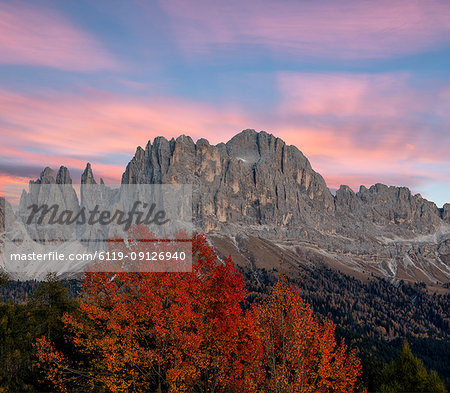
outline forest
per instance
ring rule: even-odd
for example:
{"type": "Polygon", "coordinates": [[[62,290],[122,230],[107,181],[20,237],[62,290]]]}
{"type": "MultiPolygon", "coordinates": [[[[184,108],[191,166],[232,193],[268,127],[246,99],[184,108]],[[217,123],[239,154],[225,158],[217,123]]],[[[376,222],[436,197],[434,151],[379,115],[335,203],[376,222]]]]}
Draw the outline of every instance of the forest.
{"type": "Polygon", "coordinates": [[[410,391],[445,392],[448,383],[449,345],[448,296],[429,294],[422,285],[396,284],[380,279],[362,282],[326,267],[305,269],[303,280],[287,279],[266,271],[245,271],[234,266],[231,260],[220,261],[203,236],[197,234],[193,244],[194,258],[193,273],[89,273],[80,280],[60,281],[51,275],[45,282],[15,282],[4,279],[1,286],[0,325],[0,392],[28,391],[163,392],[383,392],[410,391]]]}

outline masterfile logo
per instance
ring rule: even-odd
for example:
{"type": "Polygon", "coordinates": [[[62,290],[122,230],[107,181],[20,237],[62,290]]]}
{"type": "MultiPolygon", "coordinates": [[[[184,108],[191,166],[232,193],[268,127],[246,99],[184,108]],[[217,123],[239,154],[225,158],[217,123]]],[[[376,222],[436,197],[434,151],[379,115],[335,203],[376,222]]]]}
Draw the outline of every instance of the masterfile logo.
{"type": "Polygon", "coordinates": [[[42,224],[47,216],[49,224],[54,224],[69,225],[73,224],[82,225],[86,224],[91,225],[97,224],[104,225],[110,225],[114,223],[118,225],[124,225],[124,230],[128,231],[133,224],[138,225],[151,225],[149,224],[163,225],[169,223],[171,219],[165,219],[167,213],[163,210],[159,210],[155,213],[156,204],[152,203],[150,206],[147,202],[135,201],[129,212],[117,209],[112,212],[109,210],[101,210],[98,204],[91,210],[87,210],[85,206],[77,211],[67,210],[60,211],[60,206],[55,204],[50,207],[46,204],[39,205],[33,204],[27,207],[31,211],[25,224],[31,224],[37,216],[37,224],[42,224]],[[139,205],[141,205],[144,211],[139,210],[139,205]]]}
{"type": "Polygon", "coordinates": [[[5,257],[7,270],[16,273],[33,271],[35,275],[44,274],[50,271],[62,274],[86,271],[181,271],[190,270],[192,250],[192,185],[177,184],[163,185],[123,185],[106,187],[104,184],[82,185],[78,191],[73,185],[47,184],[32,183],[21,188],[14,184],[8,191],[7,195],[20,195],[20,202],[15,206],[7,203],[5,221],[5,257]]]}

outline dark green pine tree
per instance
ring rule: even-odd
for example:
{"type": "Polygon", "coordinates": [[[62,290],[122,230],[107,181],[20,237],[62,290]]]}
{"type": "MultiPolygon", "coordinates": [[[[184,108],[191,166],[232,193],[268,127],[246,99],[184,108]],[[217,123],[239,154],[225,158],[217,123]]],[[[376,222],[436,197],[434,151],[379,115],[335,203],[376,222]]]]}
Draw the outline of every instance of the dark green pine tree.
{"type": "Polygon", "coordinates": [[[5,286],[7,283],[9,278],[7,274],[8,273],[3,272],[0,272],[0,286],[5,286]]]}
{"type": "Polygon", "coordinates": [[[421,360],[413,355],[407,342],[405,341],[402,352],[399,355],[398,359],[385,367],[383,370],[381,378],[382,383],[381,388],[382,393],[437,393],[445,393],[446,389],[444,384],[435,371],[428,373],[421,360]]]}
{"type": "Polygon", "coordinates": [[[62,339],[62,332],[63,324],[61,318],[64,313],[75,309],[77,304],[75,300],[69,298],[68,293],[69,291],[67,287],[63,286],[55,274],[50,273],[46,277],[46,281],[43,282],[35,292],[28,304],[35,320],[36,337],[44,335],[55,340],[62,339]]]}
{"type": "Polygon", "coordinates": [[[47,336],[53,341],[59,343],[63,343],[63,325],[61,318],[64,313],[74,311],[77,304],[76,300],[69,298],[67,288],[59,281],[55,275],[48,275],[46,281],[42,283],[27,303],[17,304],[11,302],[0,302],[0,392],[24,392],[49,391],[48,387],[39,383],[41,376],[33,365],[34,353],[33,343],[40,337],[47,336]]]}

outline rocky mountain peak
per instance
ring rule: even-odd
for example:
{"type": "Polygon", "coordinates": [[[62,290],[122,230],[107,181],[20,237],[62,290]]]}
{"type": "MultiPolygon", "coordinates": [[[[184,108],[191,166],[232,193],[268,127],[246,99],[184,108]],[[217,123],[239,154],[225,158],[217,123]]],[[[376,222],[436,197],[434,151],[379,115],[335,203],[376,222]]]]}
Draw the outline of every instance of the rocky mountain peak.
{"type": "Polygon", "coordinates": [[[70,176],[69,170],[65,166],[61,166],[58,171],[56,178],[56,183],[59,184],[72,184],[72,180],[70,176]]]}
{"type": "MultiPolygon", "coordinates": [[[[213,145],[203,138],[194,142],[191,137],[184,135],[169,140],[163,137],[157,137],[143,148],[139,146],[122,176],[122,184],[193,184],[193,220],[198,230],[213,236],[217,235],[236,240],[242,233],[287,247],[306,248],[310,252],[326,255],[338,265],[389,277],[411,278],[427,282],[444,281],[450,279],[450,204],[446,204],[442,209],[418,195],[413,195],[408,188],[391,186],[378,183],[368,188],[362,185],[357,192],[342,184],[333,197],[321,175],[313,170],[308,160],[299,149],[266,132],[246,129],[226,142],[213,145]]],[[[38,180],[31,184],[71,184],[69,170],[61,166],[56,177],[50,168],[45,168],[38,180]]],[[[89,162],[81,177],[81,205],[88,205],[92,202],[85,193],[84,184],[96,184],[89,162]]],[[[67,207],[78,204],[74,190],[61,190],[59,198],[67,207]]],[[[23,203],[39,198],[46,201],[47,195],[36,190],[36,194],[23,195],[23,203]]]]}
{"type": "Polygon", "coordinates": [[[450,203],[445,203],[442,210],[442,219],[447,222],[450,223],[450,203]]]}
{"type": "Polygon", "coordinates": [[[95,178],[94,178],[90,163],[87,163],[86,167],[84,171],[81,176],[81,184],[96,184],[95,178]]]}
{"type": "Polygon", "coordinates": [[[35,182],[38,184],[54,184],[55,182],[54,176],[54,172],[50,167],[46,167],[41,173],[39,179],[35,182]]]}
{"type": "Polygon", "coordinates": [[[122,183],[186,183],[195,185],[194,202],[194,213],[205,229],[217,228],[226,223],[272,224],[284,226],[292,224],[301,219],[310,219],[307,212],[315,209],[321,215],[335,208],[333,198],[322,177],[312,169],[306,157],[294,146],[288,146],[280,139],[268,133],[248,129],[243,131],[224,144],[212,145],[205,139],[200,139],[195,144],[191,137],[183,135],[169,141],[162,137],[156,137],[152,143],[148,142],[146,150],[139,149],[128,165],[122,177],[122,183]]]}

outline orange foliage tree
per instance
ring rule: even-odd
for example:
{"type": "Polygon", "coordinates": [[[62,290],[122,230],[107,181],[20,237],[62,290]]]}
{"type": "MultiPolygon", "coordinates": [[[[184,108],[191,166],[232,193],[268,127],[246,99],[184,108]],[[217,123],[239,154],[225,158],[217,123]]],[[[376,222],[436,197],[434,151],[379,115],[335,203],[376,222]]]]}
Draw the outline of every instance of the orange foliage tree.
{"type": "MultiPolygon", "coordinates": [[[[221,262],[203,235],[194,235],[192,243],[193,261],[192,272],[148,273],[86,273],[83,282],[83,287],[78,310],[63,317],[66,338],[64,347],[57,348],[45,336],[36,342],[37,364],[42,370],[46,380],[58,391],[161,392],[354,392],[361,365],[353,353],[347,354],[344,344],[337,345],[334,338],[334,326],[330,323],[321,324],[312,314],[311,309],[303,303],[297,291],[280,280],[264,303],[251,308],[245,307],[246,297],[243,278],[230,259],[221,262]]],[[[149,244],[132,244],[134,250],[140,251],[149,244]]],[[[126,246],[119,242],[111,246],[116,250],[126,246]]]]}
{"type": "MultiPolygon", "coordinates": [[[[244,312],[241,306],[246,300],[243,277],[228,258],[222,264],[203,236],[195,235],[192,242],[193,260],[192,273],[86,273],[78,312],[63,316],[68,347],[65,351],[57,349],[45,337],[37,341],[37,363],[45,372],[46,377],[58,390],[65,391],[79,390],[122,392],[134,391],[215,392],[244,392],[256,389],[260,372],[261,345],[254,335],[256,324],[252,311],[244,312]]],[[[114,250],[124,246],[120,243],[113,243],[114,250]]],[[[149,244],[139,244],[140,250],[149,244]]]]}
{"type": "Polygon", "coordinates": [[[312,392],[316,393],[335,392],[344,392],[351,393],[356,390],[357,380],[361,372],[361,365],[354,352],[347,353],[344,342],[337,346],[334,335],[335,327],[330,321],[322,323],[314,316],[311,309],[301,298],[298,290],[287,285],[286,278],[278,281],[266,302],[258,307],[257,314],[260,336],[262,340],[264,349],[264,363],[267,373],[265,380],[265,391],[272,392],[312,392]]]}

